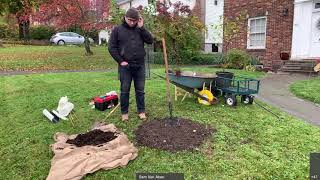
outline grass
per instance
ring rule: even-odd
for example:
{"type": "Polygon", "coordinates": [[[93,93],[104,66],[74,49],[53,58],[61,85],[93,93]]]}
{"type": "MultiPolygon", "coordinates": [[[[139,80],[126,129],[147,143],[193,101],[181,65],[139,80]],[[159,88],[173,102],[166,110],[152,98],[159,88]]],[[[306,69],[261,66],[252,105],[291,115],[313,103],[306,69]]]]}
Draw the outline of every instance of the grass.
{"type": "Polygon", "coordinates": [[[290,91],[298,97],[308,100],[315,103],[320,103],[320,79],[319,77],[314,79],[309,80],[305,80],[296,82],[289,86],[290,90],[290,91]]]}
{"type": "Polygon", "coordinates": [[[6,48],[0,48],[0,71],[30,71],[53,70],[77,70],[84,69],[88,70],[99,69],[104,69],[113,68],[117,66],[115,62],[111,57],[108,52],[106,46],[100,47],[92,47],[92,51],[94,52],[94,56],[86,56],[85,53],[84,47],[72,46],[38,46],[6,45],[6,48]]]}
{"type": "MultiPolygon", "coordinates": [[[[179,172],[184,173],[186,179],[210,180],[215,179],[307,179],[309,175],[309,152],[320,152],[320,138],[320,129],[290,116],[274,108],[269,107],[283,118],[281,121],[255,105],[247,106],[240,104],[235,108],[225,107],[222,102],[215,106],[204,106],[196,103],[195,98],[187,98],[184,102],[174,101],[174,112],[176,116],[188,118],[200,123],[209,125],[217,129],[217,133],[208,140],[199,151],[172,153],[139,146],[139,156],[126,167],[107,171],[102,170],[87,176],[86,179],[134,179],[136,172],[179,172]]],[[[129,139],[134,142],[133,130],[142,122],[136,118],[134,97],[132,92],[130,109],[131,120],[127,123],[119,122],[119,110],[106,120],[105,117],[108,112],[100,112],[90,108],[88,102],[93,96],[100,95],[112,90],[118,90],[119,84],[116,73],[112,72],[102,73],[92,72],[84,73],[38,74],[0,77],[0,148],[0,179],[44,179],[48,174],[50,167],[50,161],[53,155],[49,145],[53,143],[53,135],[57,132],[63,132],[71,134],[83,132],[89,129],[95,121],[102,120],[107,123],[113,123],[128,135],[129,139]],[[69,121],[63,121],[56,124],[50,123],[41,113],[44,108],[51,110],[57,108],[58,101],[61,96],[68,96],[71,102],[75,103],[75,113],[79,118],[73,127],[69,121]]],[[[146,83],[146,96],[147,112],[151,119],[164,117],[168,116],[165,88],[165,81],[154,77],[146,83]]],[[[253,77],[263,76],[259,73],[249,73],[253,77]]],[[[200,68],[204,71],[212,71],[212,69],[200,68]]],[[[242,71],[236,71],[236,75],[241,75],[242,71]]],[[[157,73],[164,72],[160,68],[157,73]]]]}

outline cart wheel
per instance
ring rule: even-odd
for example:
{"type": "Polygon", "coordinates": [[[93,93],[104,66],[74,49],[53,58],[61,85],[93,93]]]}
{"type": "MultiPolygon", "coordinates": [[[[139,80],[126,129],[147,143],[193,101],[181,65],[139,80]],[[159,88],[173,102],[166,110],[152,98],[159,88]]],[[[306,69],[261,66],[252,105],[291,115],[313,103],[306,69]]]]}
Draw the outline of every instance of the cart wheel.
{"type": "Polygon", "coordinates": [[[236,95],[226,95],[225,99],[225,103],[230,106],[236,106],[237,104],[237,102],[236,95]]]}
{"type": "Polygon", "coordinates": [[[251,95],[242,95],[241,98],[241,102],[245,104],[252,104],[254,99],[255,98],[251,95]]]}
{"type": "MultiPolygon", "coordinates": [[[[208,90],[203,90],[199,92],[199,96],[200,95],[206,98],[210,101],[213,101],[214,97],[212,93],[208,90]]],[[[211,105],[211,103],[207,101],[200,98],[198,98],[198,102],[201,104],[207,105],[211,105]]]]}
{"type": "Polygon", "coordinates": [[[222,91],[215,89],[212,91],[214,95],[215,96],[217,97],[222,95],[222,91]]]}

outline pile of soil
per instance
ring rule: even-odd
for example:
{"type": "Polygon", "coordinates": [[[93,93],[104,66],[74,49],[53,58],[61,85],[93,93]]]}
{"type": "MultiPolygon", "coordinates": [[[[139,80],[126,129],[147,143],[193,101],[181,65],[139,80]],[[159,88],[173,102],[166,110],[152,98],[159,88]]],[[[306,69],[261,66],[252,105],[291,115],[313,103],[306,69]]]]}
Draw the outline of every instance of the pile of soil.
{"type": "Polygon", "coordinates": [[[184,119],[177,119],[173,121],[169,119],[160,119],[147,122],[139,126],[137,130],[135,130],[136,139],[138,144],[139,145],[165,150],[172,152],[175,152],[185,150],[192,150],[200,146],[206,138],[216,131],[215,129],[196,123],[190,120],[184,119]]]}
{"type": "Polygon", "coordinates": [[[97,129],[96,129],[86,133],[77,135],[78,136],[74,139],[70,139],[65,143],[77,145],[75,146],[80,147],[88,145],[92,145],[95,146],[111,141],[116,138],[117,138],[116,134],[112,132],[105,132],[101,130],[97,129]]]}

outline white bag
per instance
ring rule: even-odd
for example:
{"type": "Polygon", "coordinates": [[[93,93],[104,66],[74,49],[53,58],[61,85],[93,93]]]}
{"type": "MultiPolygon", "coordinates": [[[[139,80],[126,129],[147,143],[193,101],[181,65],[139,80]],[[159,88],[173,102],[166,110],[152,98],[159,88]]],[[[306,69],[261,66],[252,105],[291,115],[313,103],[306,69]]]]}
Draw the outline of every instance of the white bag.
{"type": "Polygon", "coordinates": [[[107,93],[106,92],[106,96],[117,95],[116,91],[111,91],[107,93]]]}
{"type": "Polygon", "coordinates": [[[62,97],[60,98],[57,110],[60,115],[66,117],[67,117],[72,110],[73,110],[74,106],[75,105],[68,101],[68,100],[67,96],[64,97],[62,97]]]}

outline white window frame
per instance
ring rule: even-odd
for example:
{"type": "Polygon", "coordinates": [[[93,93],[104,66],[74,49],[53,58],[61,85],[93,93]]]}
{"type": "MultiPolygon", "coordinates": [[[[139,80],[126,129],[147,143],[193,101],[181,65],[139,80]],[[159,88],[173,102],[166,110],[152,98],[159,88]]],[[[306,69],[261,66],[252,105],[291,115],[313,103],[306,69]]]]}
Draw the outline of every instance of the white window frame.
{"type": "Polygon", "coordinates": [[[320,0],[318,1],[314,1],[313,6],[313,12],[319,12],[320,10],[320,8],[315,8],[316,4],[319,3],[320,3],[320,0]]]}
{"type": "Polygon", "coordinates": [[[248,26],[247,41],[247,49],[266,49],[266,45],[267,41],[266,36],[267,32],[267,16],[260,16],[262,17],[249,18],[248,21],[248,26]],[[265,42],[264,46],[250,46],[250,39],[251,31],[250,33],[251,21],[253,20],[257,20],[260,19],[264,19],[266,20],[265,23],[266,21],[265,28],[265,32],[264,34],[265,42]]]}

